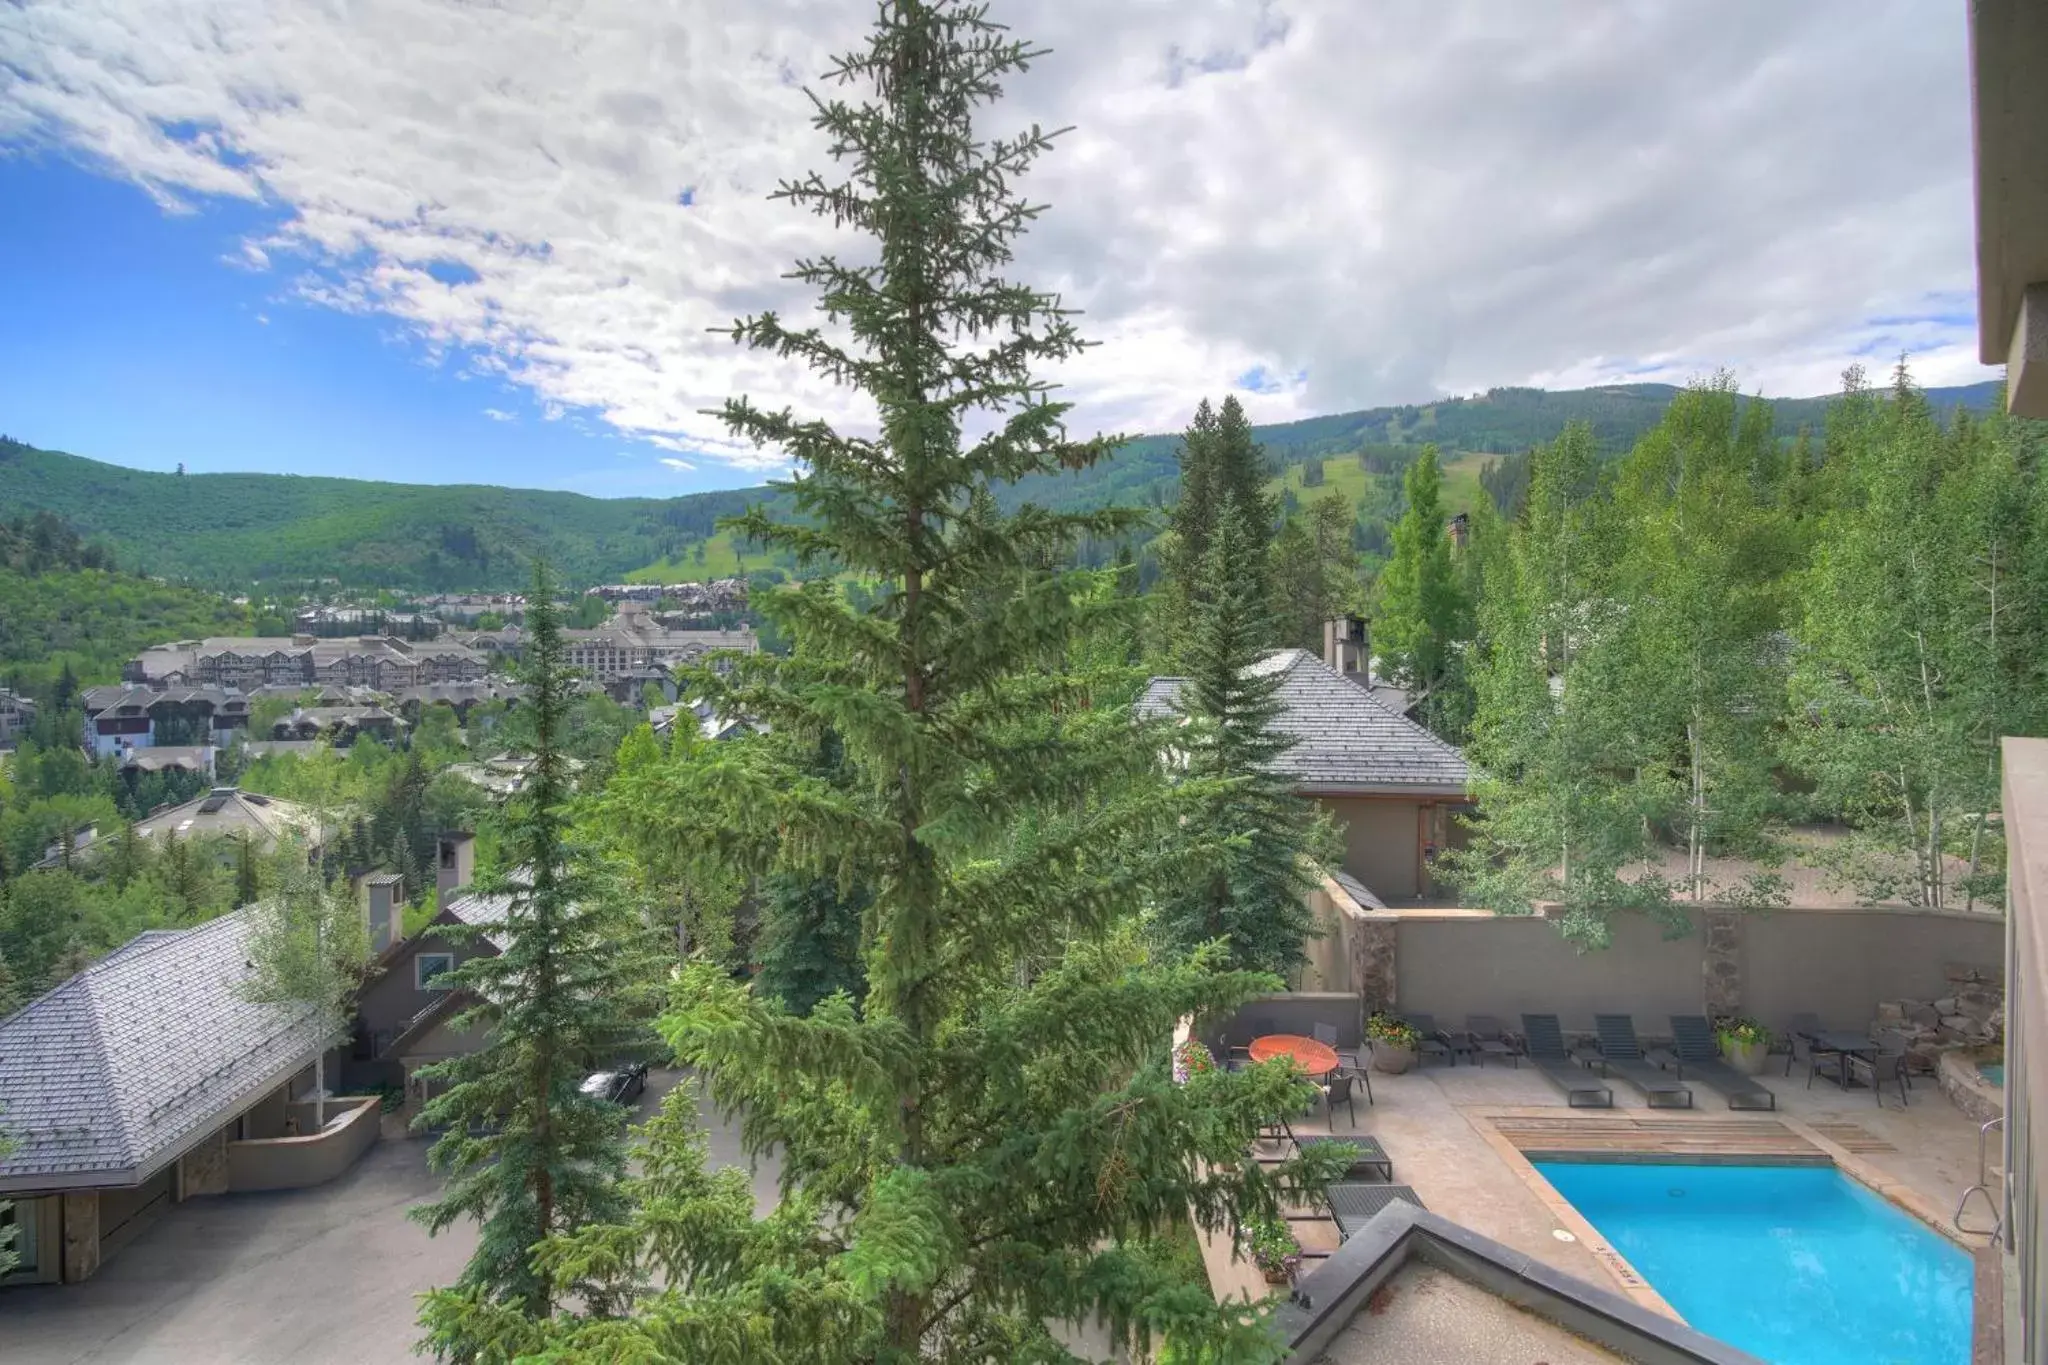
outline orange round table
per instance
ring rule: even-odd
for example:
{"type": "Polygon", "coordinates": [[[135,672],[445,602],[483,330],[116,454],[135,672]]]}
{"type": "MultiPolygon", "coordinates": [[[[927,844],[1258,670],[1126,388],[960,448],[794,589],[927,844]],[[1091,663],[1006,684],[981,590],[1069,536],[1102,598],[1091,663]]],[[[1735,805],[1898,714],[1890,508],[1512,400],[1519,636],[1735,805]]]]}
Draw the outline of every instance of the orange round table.
{"type": "Polygon", "coordinates": [[[1320,1076],[1335,1070],[1340,1065],[1336,1052],[1327,1045],[1312,1038],[1295,1035],[1278,1034],[1259,1037],[1249,1044],[1248,1053],[1253,1061],[1262,1062],[1289,1056],[1309,1076],[1320,1076]]]}

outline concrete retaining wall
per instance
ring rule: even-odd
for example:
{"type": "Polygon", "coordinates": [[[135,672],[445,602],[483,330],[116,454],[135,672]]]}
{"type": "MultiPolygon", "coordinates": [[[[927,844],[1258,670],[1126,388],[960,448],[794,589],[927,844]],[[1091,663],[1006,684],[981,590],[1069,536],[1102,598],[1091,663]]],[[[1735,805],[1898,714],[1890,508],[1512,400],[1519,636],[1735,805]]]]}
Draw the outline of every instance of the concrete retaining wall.
{"type": "Polygon", "coordinates": [[[1945,993],[1944,966],[1961,962],[1995,969],[2003,958],[2004,920],[2000,916],[1873,910],[1783,910],[1724,914],[1733,931],[1719,935],[1711,951],[1700,911],[1675,939],[1647,917],[1627,916],[1616,922],[1612,947],[1583,953],[1569,945],[1549,920],[1456,912],[1407,911],[1395,914],[1394,991],[1397,1009],[1432,1012],[1441,1026],[1454,1027],[1469,1013],[1513,1017],[1525,1011],[1558,1014],[1566,1027],[1590,1027],[1594,1013],[1631,1012],[1646,1033],[1666,1033],[1670,1013],[1714,1013],[1727,1006],[1777,1028],[1796,1013],[1811,1012],[1835,1027],[1860,1028],[1872,1022],[1879,1000],[1931,998],[1945,993]]]}
{"type": "MultiPolygon", "coordinates": [[[[229,1189],[239,1192],[298,1188],[325,1183],[347,1170],[380,1135],[381,1099],[373,1097],[336,1100],[328,1103],[329,1127],[323,1132],[301,1136],[245,1140],[228,1143],[229,1189]],[[337,1120],[337,1113],[346,1113],[347,1117],[337,1120]]],[[[290,1110],[310,1130],[312,1105],[295,1101],[290,1110]]]]}

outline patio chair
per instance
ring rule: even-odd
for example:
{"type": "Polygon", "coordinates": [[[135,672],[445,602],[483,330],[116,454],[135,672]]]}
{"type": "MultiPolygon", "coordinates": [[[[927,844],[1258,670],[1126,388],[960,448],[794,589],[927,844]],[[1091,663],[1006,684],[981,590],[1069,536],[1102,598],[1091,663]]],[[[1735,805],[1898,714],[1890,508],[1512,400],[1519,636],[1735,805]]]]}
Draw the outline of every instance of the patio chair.
{"type": "Polygon", "coordinates": [[[1896,1085],[1902,1109],[1908,1105],[1906,1093],[1910,1086],[1907,1071],[1908,1041],[1896,1031],[1884,1030],[1877,1035],[1879,1050],[1871,1057],[1844,1055],[1841,1061],[1851,1079],[1865,1080],[1870,1086],[1877,1103],[1882,1108],[1883,1084],[1888,1081],[1896,1085]]]}
{"type": "Polygon", "coordinates": [[[1411,1186],[1376,1183],[1339,1183],[1326,1188],[1325,1197],[1333,1219],[1338,1225],[1341,1239],[1348,1240],[1371,1222],[1372,1218],[1394,1202],[1406,1202],[1418,1209],[1426,1208],[1411,1186]]]}
{"type": "Polygon", "coordinates": [[[1341,1101],[1347,1105],[1353,1128],[1357,1126],[1353,1085],[1358,1076],[1340,1070],[1329,1075],[1323,1083],[1323,1091],[1328,1115],[1334,1128],[1334,1106],[1341,1101]]]}
{"type": "Polygon", "coordinates": [[[1312,1035],[1315,1040],[1331,1048],[1337,1055],[1340,1065],[1355,1071],[1361,1071],[1359,1054],[1356,1049],[1346,1050],[1339,1047],[1339,1031],[1331,1024],[1318,1022],[1312,1025],[1312,1035]]]}
{"type": "Polygon", "coordinates": [[[1574,1061],[1565,1044],[1557,1015],[1552,1014],[1526,1014],[1522,1016],[1526,1054],[1535,1066],[1565,1093],[1569,1107],[1613,1108],[1612,1088],[1599,1082],[1587,1068],[1574,1061]]]}
{"type": "Polygon", "coordinates": [[[1619,1075],[1641,1092],[1650,1108],[1693,1107],[1693,1091],[1682,1082],[1683,1070],[1676,1080],[1648,1060],[1638,1040],[1631,1016],[1624,1014],[1596,1014],[1595,1021],[1602,1058],[1609,1073],[1619,1075]]]}
{"type": "Polygon", "coordinates": [[[1471,1057],[1474,1065],[1482,1065],[1488,1057],[1509,1059],[1517,1068],[1519,1063],[1518,1039],[1494,1016],[1468,1015],[1459,1050],[1471,1057]]]}
{"type": "Polygon", "coordinates": [[[1674,1035],[1673,1052],[1679,1065],[1680,1075],[1702,1083],[1722,1094],[1731,1110],[1775,1109],[1775,1094],[1751,1077],[1744,1075],[1720,1060],[1714,1033],[1705,1015],[1674,1015],[1670,1016],[1674,1035]]]}
{"type": "Polygon", "coordinates": [[[1415,1047],[1419,1065],[1432,1056],[1439,1057],[1455,1066],[1455,1055],[1449,1034],[1437,1028],[1432,1014],[1411,1012],[1400,1016],[1422,1035],[1415,1047]]]}
{"type": "Polygon", "coordinates": [[[1829,1049],[1814,1047],[1814,1038],[1828,1031],[1818,1015],[1810,1013],[1797,1013],[1792,1016],[1787,1029],[1789,1043],[1784,1076],[1789,1078],[1795,1060],[1806,1060],[1809,1065],[1809,1088],[1815,1071],[1830,1064],[1839,1072],[1841,1058],[1839,1053],[1829,1049]]]}

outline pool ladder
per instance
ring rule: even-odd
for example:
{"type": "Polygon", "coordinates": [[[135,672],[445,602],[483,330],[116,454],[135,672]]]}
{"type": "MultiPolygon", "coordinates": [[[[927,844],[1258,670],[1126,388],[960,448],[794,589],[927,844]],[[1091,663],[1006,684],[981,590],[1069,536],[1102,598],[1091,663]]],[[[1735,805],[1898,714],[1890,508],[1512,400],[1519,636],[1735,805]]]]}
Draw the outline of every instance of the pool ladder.
{"type": "Polygon", "coordinates": [[[1979,1165],[1978,1182],[1964,1191],[1952,1219],[1953,1224],[1959,1232],[1971,1235],[1986,1235],[1995,1240],[2002,1234],[2002,1213],[1999,1200],[1994,1197],[1989,1181],[1989,1171],[1986,1150],[1986,1140],[1993,1129],[2002,1129],[2005,1121],[2002,1116],[1986,1122],[1979,1129],[1979,1165]],[[1964,1220],[1973,1196],[1982,1196],[1992,1220],[1989,1228],[1974,1228],[1966,1226],[1964,1220]]]}

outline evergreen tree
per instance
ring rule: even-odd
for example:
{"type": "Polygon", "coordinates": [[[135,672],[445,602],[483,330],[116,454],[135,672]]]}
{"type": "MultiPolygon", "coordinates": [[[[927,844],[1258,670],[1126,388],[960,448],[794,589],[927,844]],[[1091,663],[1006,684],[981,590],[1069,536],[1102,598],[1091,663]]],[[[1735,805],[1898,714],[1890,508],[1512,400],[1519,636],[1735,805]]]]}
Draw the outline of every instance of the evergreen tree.
{"type": "MultiPolygon", "coordinates": [[[[11,1215],[13,1207],[12,1201],[0,1200],[0,1280],[3,1280],[19,1266],[19,1254],[16,1248],[16,1225],[11,1215]]],[[[7,1157],[15,1148],[15,1143],[0,1129],[0,1159],[7,1157]]]]}
{"type": "MultiPolygon", "coordinates": [[[[794,1014],[809,1014],[819,1002],[842,990],[857,1004],[866,994],[866,983],[861,961],[861,921],[870,899],[864,886],[841,886],[836,876],[804,877],[783,873],[769,878],[762,910],[756,991],[779,1000],[794,1014]]],[[[843,790],[849,778],[842,742],[829,731],[821,739],[806,771],[843,790]]]]}
{"type": "Polygon", "coordinates": [[[559,744],[573,691],[552,583],[538,564],[530,600],[525,681],[537,745],[525,788],[506,807],[502,849],[512,874],[479,882],[478,890],[510,898],[504,920],[487,928],[502,950],[471,956],[453,971],[451,984],[474,998],[454,1027],[481,1032],[483,1043],[475,1052],[422,1069],[422,1077],[448,1086],[425,1105],[420,1126],[446,1129],[430,1151],[431,1165],[449,1178],[440,1198],[412,1214],[434,1233],[465,1217],[481,1224],[478,1246],[456,1285],[424,1296],[425,1345],[445,1359],[502,1359],[474,1329],[476,1308],[492,1304],[521,1317],[546,1318],[563,1292],[600,1304],[586,1285],[556,1286],[535,1264],[531,1251],[541,1240],[622,1215],[625,1110],[578,1088],[594,1061],[606,1059],[633,1035],[633,1008],[652,982],[643,934],[612,906],[570,836],[571,779],[559,744]]]}
{"type": "Polygon", "coordinates": [[[1330,833],[1312,803],[1297,797],[1278,765],[1296,741],[1273,728],[1280,711],[1280,672],[1260,666],[1273,628],[1256,577],[1245,569],[1257,553],[1257,528],[1229,501],[1210,545],[1195,628],[1187,646],[1189,673],[1178,705],[1191,724],[1176,744],[1186,753],[1189,776],[1215,782],[1193,830],[1208,848],[1199,876],[1186,877],[1179,892],[1164,898],[1159,917],[1166,940],[1182,952],[1209,940],[1224,939],[1232,962],[1242,969],[1285,975],[1305,962],[1305,942],[1314,929],[1304,897],[1318,882],[1315,855],[1330,856],[1330,833]]]}
{"type": "Polygon", "coordinates": [[[1470,605],[1463,595],[1445,526],[1436,446],[1430,444],[1407,470],[1403,484],[1407,507],[1393,531],[1393,553],[1379,580],[1378,610],[1374,618],[1374,649],[1385,661],[1387,675],[1409,690],[1418,711],[1431,726],[1456,738],[1457,720],[1467,712],[1463,698],[1455,695],[1466,686],[1460,646],[1471,637],[1470,605]]]}
{"type": "Polygon", "coordinates": [[[673,832],[764,874],[833,875],[871,890],[860,943],[869,990],[859,1015],[842,999],[795,1018],[701,961],[684,969],[662,1032],[720,1105],[740,1112],[748,1149],[780,1148],[784,1185],[780,1207],[757,1221],[743,1171],[705,1175],[690,1088],[678,1088],[649,1132],[632,1221],[552,1241],[540,1254],[561,1282],[604,1274],[629,1316],[557,1320],[547,1331],[477,1303],[470,1322],[512,1353],[703,1362],[958,1362],[1063,1358],[1047,1324],[1101,1316],[1125,1337],[1168,1332],[1191,1352],[1271,1354],[1256,1316],[1193,1292],[1130,1243],[1190,1213],[1211,1228],[1277,1208],[1276,1180],[1321,1177],[1313,1157],[1273,1171],[1243,1157],[1259,1125],[1308,1093],[1278,1067],[1171,1083],[1164,1052],[1176,1020],[1232,1007],[1272,979],[1217,970],[1212,959],[1147,962],[1135,926],[1150,889],[1170,879],[1190,793],[1164,781],[1162,729],[1134,725],[1125,704],[1137,680],[1071,664],[1073,638],[1130,610],[1096,575],[1028,569],[1047,550],[1130,529],[1129,513],[972,512],[979,491],[1097,461],[1108,441],[1071,442],[1031,370],[1078,352],[1072,320],[1053,299],[996,277],[1035,212],[1011,188],[1048,139],[979,137],[971,114],[1037,54],[963,3],[897,0],[880,10],[869,49],[842,60],[833,78],[873,84],[873,104],[819,101],[817,123],[853,171],[844,185],[812,176],[782,193],[876,238],[876,265],[800,264],[850,341],[762,316],[740,323],[735,337],[861,387],[880,407],[879,437],[862,438],[733,399],[723,413],[734,432],[788,450],[802,472],[779,486],[795,516],[781,522],[761,508],[729,525],[754,542],[873,581],[879,593],[863,611],[828,584],[778,589],[755,602],[793,641],[790,656],[751,655],[711,689],[720,710],[763,720],[775,734],[839,735],[852,778],[844,787],[744,756],[631,778],[673,832]],[[962,429],[980,413],[994,419],[970,442],[962,429]]]}
{"type": "Polygon", "coordinates": [[[1350,502],[1340,490],[1333,489],[1316,499],[1303,514],[1287,517],[1272,547],[1272,580],[1274,592],[1274,644],[1322,653],[1324,623],[1359,606],[1359,560],[1351,535],[1355,517],[1350,502]]]}
{"type": "Polygon", "coordinates": [[[245,836],[237,839],[235,853],[236,857],[234,899],[234,904],[239,907],[254,903],[259,899],[261,892],[258,863],[252,839],[245,836]]]}
{"type": "Polygon", "coordinates": [[[1277,506],[1264,489],[1269,476],[1263,451],[1252,438],[1250,424],[1235,396],[1229,396],[1218,413],[1203,399],[1184,437],[1179,454],[1182,476],[1181,496],[1172,513],[1162,556],[1166,574],[1159,610],[1168,651],[1179,658],[1196,626],[1198,592],[1210,547],[1228,507],[1245,517],[1256,533],[1256,549],[1241,565],[1262,591],[1269,580],[1268,550],[1277,506]]]}

